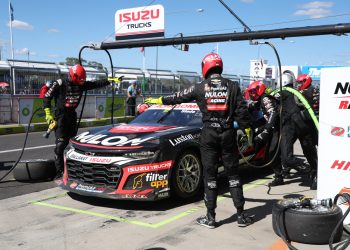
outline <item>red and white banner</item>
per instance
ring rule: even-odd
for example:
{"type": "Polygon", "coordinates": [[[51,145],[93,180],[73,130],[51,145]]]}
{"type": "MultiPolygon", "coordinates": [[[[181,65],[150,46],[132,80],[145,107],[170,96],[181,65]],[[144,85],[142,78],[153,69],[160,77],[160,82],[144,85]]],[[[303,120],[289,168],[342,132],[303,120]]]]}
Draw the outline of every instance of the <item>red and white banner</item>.
{"type": "Polygon", "coordinates": [[[152,5],[154,6],[149,6],[119,10],[115,13],[115,36],[116,40],[123,40],[145,38],[160,37],[164,37],[164,9],[162,5],[152,5]]]}
{"type": "MultiPolygon", "coordinates": [[[[350,188],[350,156],[349,152],[350,138],[350,82],[350,67],[342,68],[324,68],[321,70],[320,93],[320,118],[319,137],[318,160],[318,184],[317,197],[320,199],[329,198],[333,198],[339,193],[350,188]]],[[[348,204],[340,206],[344,211],[349,207],[348,204]]],[[[350,217],[348,216],[344,223],[350,223],[350,217]]]]}

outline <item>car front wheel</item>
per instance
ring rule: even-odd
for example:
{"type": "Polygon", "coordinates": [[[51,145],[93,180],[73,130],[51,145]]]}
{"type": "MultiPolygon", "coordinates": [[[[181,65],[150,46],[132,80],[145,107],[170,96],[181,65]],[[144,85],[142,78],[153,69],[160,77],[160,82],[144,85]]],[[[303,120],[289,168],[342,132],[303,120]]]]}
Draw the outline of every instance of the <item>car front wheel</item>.
{"type": "Polygon", "coordinates": [[[174,167],[172,174],[172,187],[175,195],[181,198],[190,198],[196,195],[199,191],[201,187],[202,183],[202,166],[198,155],[193,152],[189,151],[182,154],[177,160],[174,167]]]}

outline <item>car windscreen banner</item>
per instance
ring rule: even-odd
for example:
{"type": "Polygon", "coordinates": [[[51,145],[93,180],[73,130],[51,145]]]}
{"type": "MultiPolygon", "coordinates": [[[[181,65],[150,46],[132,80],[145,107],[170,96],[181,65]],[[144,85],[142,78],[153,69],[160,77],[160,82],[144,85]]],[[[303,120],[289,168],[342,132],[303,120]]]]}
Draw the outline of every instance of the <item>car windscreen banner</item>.
{"type": "Polygon", "coordinates": [[[154,5],[150,6],[147,6],[120,10],[116,11],[115,18],[115,40],[124,40],[146,38],[164,37],[164,9],[162,5],[154,5]]]}
{"type": "MultiPolygon", "coordinates": [[[[342,68],[325,68],[321,69],[320,93],[320,109],[318,163],[318,183],[317,198],[321,199],[328,198],[333,198],[339,193],[344,192],[341,190],[349,190],[350,186],[350,156],[349,152],[350,134],[350,123],[349,119],[350,115],[350,67],[342,68]]],[[[349,206],[349,204],[340,205],[344,212],[349,206]]],[[[350,217],[348,216],[345,221],[346,224],[350,222],[350,217]]]]}

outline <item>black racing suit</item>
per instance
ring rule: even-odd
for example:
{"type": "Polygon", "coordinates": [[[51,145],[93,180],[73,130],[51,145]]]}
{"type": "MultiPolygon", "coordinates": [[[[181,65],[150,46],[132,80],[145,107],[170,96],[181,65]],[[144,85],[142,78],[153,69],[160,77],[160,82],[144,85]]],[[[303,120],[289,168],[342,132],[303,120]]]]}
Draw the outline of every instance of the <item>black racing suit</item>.
{"type": "Polygon", "coordinates": [[[55,101],[55,109],[54,118],[57,123],[57,127],[55,131],[56,142],[55,153],[55,164],[57,171],[63,171],[64,165],[64,157],[63,159],[64,150],[69,142],[70,138],[74,137],[77,133],[77,115],[76,111],[75,111],[79,104],[82,96],[83,91],[85,91],[97,88],[104,87],[110,83],[106,80],[101,80],[93,82],[86,81],[83,86],[79,86],[67,80],[57,79],[47,91],[43,100],[43,104],[44,108],[51,108],[51,100],[54,99],[55,101]]]}
{"type": "Polygon", "coordinates": [[[299,140],[305,157],[310,165],[311,169],[317,169],[317,150],[313,142],[312,135],[309,131],[309,127],[307,123],[303,120],[300,109],[297,104],[295,100],[294,95],[286,90],[283,90],[281,94],[283,107],[282,110],[282,127],[281,150],[281,157],[283,166],[287,169],[296,168],[302,163],[294,156],[293,151],[293,146],[296,140],[299,140]]]}
{"type": "MultiPolygon", "coordinates": [[[[280,124],[279,119],[279,104],[278,100],[274,97],[265,93],[258,99],[258,102],[254,106],[256,110],[261,110],[264,118],[266,122],[263,126],[256,127],[257,133],[254,139],[254,146],[257,153],[262,147],[266,145],[266,150],[268,150],[268,157],[270,161],[276,152],[278,144],[280,124]]],[[[275,158],[271,165],[273,169],[275,174],[275,178],[282,178],[282,170],[280,154],[278,152],[275,158]]]]}
{"type": "Polygon", "coordinates": [[[229,188],[233,201],[238,213],[243,211],[245,200],[243,194],[242,184],[238,172],[238,166],[239,162],[237,145],[236,140],[236,132],[233,128],[233,120],[237,121],[241,129],[249,128],[250,124],[250,119],[246,103],[243,98],[238,84],[222,77],[217,74],[213,74],[207,79],[187,90],[181,93],[176,93],[175,95],[163,97],[163,104],[176,104],[186,102],[196,101],[202,114],[203,126],[200,140],[201,158],[203,166],[205,193],[205,201],[208,211],[214,213],[217,203],[217,169],[219,160],[222,160],[229,182],[229,188]]]}
{"type": "MultiPolygon", "coordinates": [[[[300,92],[305,98],[308,102],[318,120],[319,114],[319,93],[318,89],[317,89],[311,85],[310,87],[300,91],[300,92]]],[[[309,113],[305,108],[304,106],[300,106],[302,113],[303,120],[306,122],[309,127],[310,131],[312,135],[313,143],[314,145],[318,145],[318,131],[309,113]]]]}

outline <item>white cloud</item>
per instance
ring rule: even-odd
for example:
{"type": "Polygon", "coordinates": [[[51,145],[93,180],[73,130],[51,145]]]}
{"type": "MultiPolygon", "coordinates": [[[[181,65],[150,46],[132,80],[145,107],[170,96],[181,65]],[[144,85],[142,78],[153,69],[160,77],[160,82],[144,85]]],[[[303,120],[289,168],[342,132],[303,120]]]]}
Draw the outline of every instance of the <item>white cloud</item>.
{"type": "Polygon", "coordinates": [[[300,9],[295,12],[294,15],[299,16],[308,16],[311,18],[319,18],[324,17],[331,14],[331,10],[329,9],[335,4],[332,2],[327,2],[313,1],[315,2],[310,2],[306,4],[300,6],[300,9]]]}
{"type": "Polygon", "coordinates": [[[324,17],[330,14],[331,12],[331,11],[327,9],[315,8],[317,9],[300,10],[296,11],[294,14],[294,15],[299,16],[308,16],[312,18],[319,18],[324,17]]]}
{"type": "Polygon", "coordinates": [[[27,55],[29,53],[31,55],[36,55],[36,52],[32,51],[31,51],[27,48],[23,48],[21,49],[15,49],[14,52],[15,54],[20,55],[27,55]]]}
{"type": "Polygon", "coordinates": [[[60,31],[60,30],[53,28],[49,29],[48,28],[48,33],[59,33],[60,31]]]}
{"type": "Polygon", "coordinates": [[[240,0],[241,2],[246,3],[252,3],[256,0],[240,0]]]}
{"type": "MultiPolygon", "coordinates": [[[[28,23],[17,20],[13,20],[15,21],[12,21],[12,28],[26,30],[30,31],[34,29],[32,25],[28,24],[28,23]]],[[[8,23],[7,26],[10,26],[10,23],[8,23]]]]}
{"type": "Polygon", "coordinates": [[[305,4],[300,7],[303,9],[310,9],[325,8],[329,8],[333,6],[335,4],[332,2],[325,2],[316,1],[312,2],[305,4]]]}

